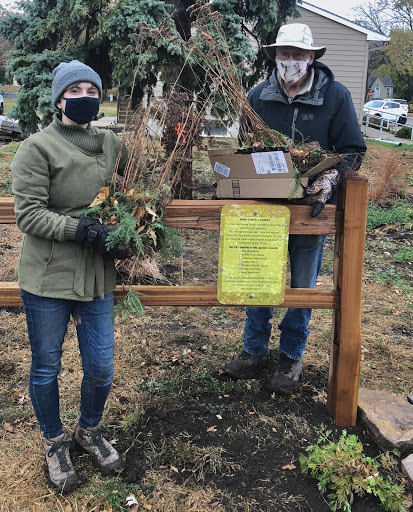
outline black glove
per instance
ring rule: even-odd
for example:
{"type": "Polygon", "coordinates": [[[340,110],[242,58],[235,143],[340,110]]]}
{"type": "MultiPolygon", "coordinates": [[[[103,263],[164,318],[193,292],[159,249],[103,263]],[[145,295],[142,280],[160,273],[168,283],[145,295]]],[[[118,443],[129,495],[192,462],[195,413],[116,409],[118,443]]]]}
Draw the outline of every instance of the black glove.
{"type": "Polygon", "coordinates": [[[312,184],[306,189],[304,198],[298,200],[296,203],[308,205],[314,205],[311,215],[313,217],[317,216],[322,210],[327,202],[331,197],[340,180],[340,172],[336,169],[332,168],[322,172],[317,176],[312,184]]]}
{"type": "Polygon", "coordinates": [[[100,254],[107,255],[115,259],[128,259],[137,253],[133,245],[129,244],[119,244],[107,251],[106,242],[108,235],[115,230],[117,226],[109,225],[99,224],[88,218],[82,216],[79,220],[79,224],[75,236],[75,241],[83,246],[83,247],[91,249],[95,252],[100,254]]]}

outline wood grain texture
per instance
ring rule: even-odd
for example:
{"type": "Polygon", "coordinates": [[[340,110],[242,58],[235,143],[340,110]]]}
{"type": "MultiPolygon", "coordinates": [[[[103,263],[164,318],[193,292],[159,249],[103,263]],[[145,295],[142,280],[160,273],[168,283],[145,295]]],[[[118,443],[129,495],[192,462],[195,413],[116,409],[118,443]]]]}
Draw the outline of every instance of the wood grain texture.
{"type": "MultiPolygon", "coordinates": [[[[223,306],[217,299],[217,287],[212,285],[204,286],[149,286],[133,286],[134,290],[142,294],[140,298],[142,304],[149,306],[223,306]]],[[[335,309],[339,307],[338,293],[331,291],[326,291],[310,289],[300,289],[287,289],[284,302],[274,307],[308,307],[308,304],[312,304],[314,308],[331,309],[335,309]]],[[[21,306],[20,289],[17,282],[0,282],[0,306],[21,306]]],[[[129,288],[127,285],[118,285],[114,293],[115,301],[119,300],[125,296],[129,288]]]]}
{"type": "MultiPolygon", "coordinates": [[[[287,201],[223,200],[174,200],[166,207],[165,218],[166,226],[208,230],[220,230],[220,217],[222,207],[228,204],[282,204],[290,208],[290,234],[333,234],[342,230],[342,212],[336,212],[335,205],[327,205],[317,217],[311,217],[312,206],[292,205],[287,201]]],[[[14,212],[13,197],[0,198],[0,224],[12,224],[16,222],[14,212]]]]}
{"type": "Polygon", "coordinates": [[[334,419],[337,426],[350,426],[356,425],[358,393],[360,377],[361,345],[362,276],[367,212],[367,179],[357,176],[345,181],[344,190],[344,230],[341,237],[340,258],[337,287],[340,295],[340,310],[336,316],[334,328],[335,336],[331,357],[335,359],[330,367],[328,405],[329,410],[334,419]]]}

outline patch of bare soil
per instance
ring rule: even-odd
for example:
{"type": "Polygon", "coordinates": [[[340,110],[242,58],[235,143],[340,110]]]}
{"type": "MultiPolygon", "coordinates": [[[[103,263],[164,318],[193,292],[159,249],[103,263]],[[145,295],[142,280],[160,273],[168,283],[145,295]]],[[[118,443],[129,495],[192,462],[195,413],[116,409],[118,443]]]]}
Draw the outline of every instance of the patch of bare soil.
{"type": "MultiPolygon", "coordinates": [[[[148,469],[153,469],[152,461],[146,461],[142,456],[153,446],[161,448],[157,458],[157,466],[164,468],[173,482],[184,487],[205,485],[214,489],[218,496],[214,496],[213,502],[220,504],[219,510],[234,511],[254,510],[259,511],[328,511],[329,507],[324,501],[317,489],[316,481],[301,474],[299,468],[298,455],[305,452],[307,445],[315,443],[320,430],[331,429],[337,436],[341,429],[336,429],[328,414],[325,402],[319,398],[326,390],[327,375],[325,371],[307,365],[304,381],[299,393],[291,398],[274,397],[264,389],[271,372],[264,373],[262,380],[263,389],[255,393],[232,393],[228,395],[202,392],[186,397],[174,406],[148,410],[131,435],[137,441],[128,453],[124,477],[127,482],[140,482],[148,469]]],[[[368,497],[356,500],[352,510],[356,512],[382,510],[375,500],[368,497]]],[[[375,456],[378,452],[373,447],[369,448],[370,441],[362,427],[348,429],[357,435],[367,447],[368,454],[375,456]]],[[[150,493],[151,489],[142,488],[144,493],[150,493]]]]}

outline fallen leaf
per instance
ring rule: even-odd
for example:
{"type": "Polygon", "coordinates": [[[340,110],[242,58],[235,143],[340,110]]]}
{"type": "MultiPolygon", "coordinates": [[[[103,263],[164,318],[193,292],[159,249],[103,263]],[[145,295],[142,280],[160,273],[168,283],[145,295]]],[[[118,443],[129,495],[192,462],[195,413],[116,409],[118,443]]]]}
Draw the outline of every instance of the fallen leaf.
{"type": "Polygon", "coordinates": [[[284,470],[291,470],[296,469],[296,466],[293,464],[289,464],[284,466],[281,468],[284,470]]]}
{"type": "Polygon", "coordinates": [[[138,220],[142,218],[145,212],[144,208],[139,206],[137,208],[136,206],[132,212],[133,217],[134,216],[136,220],[138,220]]]}
{"type": "Polygon", "coordinates": [[[217,430],[216,426],[212,426],[208,428],[207,431],[208,432],[216,432],[217,430]]]}
{"type": "Polygon", "coordinates": [[[143,507],[143,508],[147,510],[151,510],[152,509],[152,505],[148,504],[144,504],[143,507]]]}
{"type": "Polygon", "coordinates": [[[14,428],[13,427],[10,423],[6,422],[4,424],[3,422],[3,427],[6,432],[12,433],[14,432],[14,428]]]}
{"type": "Polygon", "coordinates": [[[99,192],[95,198],[89,206],[90,207],[95,206],[100,204],[106,199],[109,197],[109,187],[103,187],[99,192]]]}
{"type": "Polygon", "coordinates": [[[179,473],[178,467],[177,469],[176,467],[171,465],[169,469],[174,472],[177,473],[179,473]]]}

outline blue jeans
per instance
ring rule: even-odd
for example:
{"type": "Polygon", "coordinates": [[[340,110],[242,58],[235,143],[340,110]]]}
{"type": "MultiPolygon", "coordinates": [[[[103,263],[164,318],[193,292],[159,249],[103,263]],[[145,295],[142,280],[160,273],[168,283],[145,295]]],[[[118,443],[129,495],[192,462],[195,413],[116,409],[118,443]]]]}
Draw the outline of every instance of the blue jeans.
{"type": "MultiPolygon", "coordinates": [[[[314,288],[316,280],[321,267],[324,245],[327,235],[290,235],[288,247],[291,271],[291,288],[314,288]]],[[[303,354],[309,334],[308,326],[311,316],[311,308],[289,308],[279,326],[281,332],[280,341],[280,351],[292,359],[299,360],[303,354]]],[[[262,355],[268,351],[272,325],[269,321],[273,314],[273,308],[261,307],[247,307],[246,312],[247,317],[245,323],[244,346],[243,350],[252,355],[262,355]]]]}
{"type": "Polygon", "coordinates": [[[76,324],[77,334],[83,369],[83,378],[81,386],[81,410],[79,424],[83,428],[96,426],[101,420],[106,400],[111,387],[113,376],[114,333],[113,314],[114,301],[112,293],[107,295],[103,299],[97,298],[90,302],[85,302],[41,297],[22,290],[21,294],[26,315],[32,358],[29,385],[30,396],[37,419],[45,438],[55,438],[63,432],[59,406],[58,376],[61,366],[62,346],[71,314],[76,324]]]}

